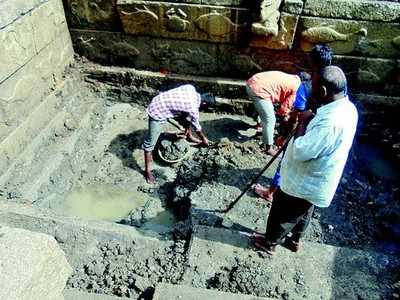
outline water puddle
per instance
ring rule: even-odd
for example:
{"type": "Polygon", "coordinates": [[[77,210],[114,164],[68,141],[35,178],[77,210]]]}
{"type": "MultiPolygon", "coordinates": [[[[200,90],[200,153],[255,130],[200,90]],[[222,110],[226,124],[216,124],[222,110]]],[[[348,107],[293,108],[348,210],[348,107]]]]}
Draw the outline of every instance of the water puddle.
{"type": "Polygon", "coordinates": [[[68,214],[87,219],[95,219],[109,221],[118,221],[128,215],[133,210],[138,207],[143,206],[146,202],[150,200],[150,197],[143,194],[122,189],[110,184],[104,185],[90,185],[73,189],[67,196],[65,200],[65,209],[68,214]]]}

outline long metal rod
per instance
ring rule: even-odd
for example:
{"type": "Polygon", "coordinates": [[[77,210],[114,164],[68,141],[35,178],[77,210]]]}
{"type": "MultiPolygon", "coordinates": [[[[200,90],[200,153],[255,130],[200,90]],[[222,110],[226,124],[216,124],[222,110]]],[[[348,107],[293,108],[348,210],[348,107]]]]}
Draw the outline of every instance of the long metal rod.
{"type": "Polygon", "coordinates": [[[286,140],[284,144],[277,152],[268,162],[265,166],[260,172],[246,187],[241,193],[234,201],[229,204],[227,208],[223,210],[220,210],[217,212],[226,213],[232,209],[236,204],[250,189],[259,179],[263,174],[278,157],[282,152],[284,152],[287,147],[289,142],[294,135],[295,131],[294,129],[289,135],[286,140]]]}

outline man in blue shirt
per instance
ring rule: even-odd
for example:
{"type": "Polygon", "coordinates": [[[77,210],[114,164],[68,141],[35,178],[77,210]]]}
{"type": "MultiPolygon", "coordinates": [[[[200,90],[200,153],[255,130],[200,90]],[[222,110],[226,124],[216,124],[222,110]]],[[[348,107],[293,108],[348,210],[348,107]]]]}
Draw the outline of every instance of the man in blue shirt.
{"type": "Polygon", "coordinates": [[[300,240],[308,226],[315,206],[322,207],[328,207],[332,200],[340,180],[355,135],[358,119],[358,114],[354,105],[348,98],[346,94],[346,78],[342,70],[336,66],[328,66],[313,74],[312,85],[313,100],[319,105],[315,114],[308,110],[300,114],[299,121],[294,137],[290,141],[282,160],[281,175],[281,184],[276,193],[268,218],[265,236],[255,236],[253,240],[254,246],[272,255],[275,251],[276,246],[291,232],[291,237],[286,239],[286,244],[292,251],[297,252],[300,248],[300,240]]]}

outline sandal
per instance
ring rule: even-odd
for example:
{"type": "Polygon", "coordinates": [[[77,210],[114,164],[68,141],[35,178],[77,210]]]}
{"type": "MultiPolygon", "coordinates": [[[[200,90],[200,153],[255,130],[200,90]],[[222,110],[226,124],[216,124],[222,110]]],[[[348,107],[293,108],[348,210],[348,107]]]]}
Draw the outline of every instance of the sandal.
{"type": "Polygon", "coordinates": [[[267,243],[264,237],[255,236],[251,238],[252,245],[258,250],[260,250],[272,256],[276,253],[276,245],[272,245],[267,243]]]}

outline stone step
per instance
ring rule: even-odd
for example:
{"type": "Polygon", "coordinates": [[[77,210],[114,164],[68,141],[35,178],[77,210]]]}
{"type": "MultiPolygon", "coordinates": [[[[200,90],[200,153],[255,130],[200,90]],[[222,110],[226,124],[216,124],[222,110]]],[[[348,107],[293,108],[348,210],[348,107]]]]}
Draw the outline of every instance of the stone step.
{"type": "Polygon", "coordinates": [[[392,277],[391,273],[398,268],[400,262],[399,258],[387,256],[379,253],[307,242],[299,253],[293,253],[282,247],[277,247],[277,252],[273,258],[251,249],[248,234],[221,228],[216,228],[204,226],[195,226],[190,244],[187,270],[183,277],[182,283],[200,288],[213,288],[223,291],[239,292],[259,296],[290,299],[377,299],[386,298],[392,277]]]}
{"type": "Polygon", "coordinates": [[[60,167],[62,160],[73,153],[75,143],[78,141],[80,135],[84,134],[86,129],[89,124],[90,114],[96,105],[95,100],[82,103],[75,103],[76,95],[71,95],[72,99],[62,99],[65,101],[71,101],[70,106],[62,109],[42,131],[34,138],[30,144],[13,163],[9,170],[4,174],[0,180],[1,186],[5,186],[8,191],[12,191],[17,196],[32,201],[36,201],[39,196],[38,191],[42,184],[49,182],[51,174],[60,167]]]}
{"type": "Polygon", "coordinates": [[[112,296],[103,294],[89,293],[76,289],[67,289],[63,290],[64,300],[126,300],[130,298],[112,296]]]}
{"type": "Polygon", "coordinates": [[[106,244],[110,242],[117,243],[126,247],[134,248],[135,258],[145,261],[152,253],[155,248],[172,246],[173,242],[154,232],[147,232],[145,234],[133,227],[104,221],[90,220],[85,220],[74,217],[68,217],[61,215],[49,210],[34,206],[29,203],[25,204],[11,202],[0,198],[0,224],[12,227],[25,229],[36,232],[44,233],[54,237],[66,255],[68,261],[74,269],[82,266],[93,260],[93,256],[101,252],[99,248],[101,244],[106,244]]]}
{"type": "Polygon", "coordinates": [[[237,294],[206,289],[199,288],[195,288],[190,286],[168,284],[164,283],[161,283],[156,286],[154,295],[152,300],[196,300],[200,299],[215,300],[266,300],[272,298],[257,297],[250,295],[241,294],[237,294]]]}

